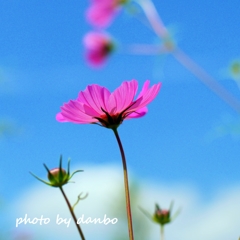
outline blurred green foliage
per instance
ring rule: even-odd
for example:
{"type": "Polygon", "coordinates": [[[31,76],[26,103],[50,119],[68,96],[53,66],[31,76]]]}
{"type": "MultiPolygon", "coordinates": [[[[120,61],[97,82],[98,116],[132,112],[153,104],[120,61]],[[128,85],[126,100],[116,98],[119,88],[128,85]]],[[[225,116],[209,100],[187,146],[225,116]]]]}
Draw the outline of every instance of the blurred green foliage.
{"type": "Polygon", "coordinates": [[[235,60],[233,61],[232,61],[229,67],[229,70],[231,75],[234,80],[239,81],[240,81],[240,60],[235,60]]]}

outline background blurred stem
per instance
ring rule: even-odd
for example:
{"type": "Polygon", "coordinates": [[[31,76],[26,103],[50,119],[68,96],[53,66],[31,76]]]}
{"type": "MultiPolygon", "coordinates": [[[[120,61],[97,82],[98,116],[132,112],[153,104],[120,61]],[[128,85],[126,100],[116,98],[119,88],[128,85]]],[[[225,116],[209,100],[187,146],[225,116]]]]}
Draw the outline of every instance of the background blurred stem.
{"type": "MultiPolygon", "coordinates": [[[[212,77],[201,67],[179,48],[173,44],[169,50],[169,51],[175,58],[181,64],[192,73],[203,83],[210,89],[215,93],[222,99],[230,106],[240,114],[240,101],[236,98],[217,81],[212,77]]],[[[138,0],[139,4],[143,10],[153,30],[161,39],[166,40],[169,36],[168,32],[154,5],[151,0],[138,0]]],[[[169,49],[168,45],[166,45],[166,49],[169,49]]],[[[169,40],[166,44],[170,43],[169,40]]]]}
{"type": "Polygon", "coordinates": [[[178,47],[172,54],[175,58],[177,60],[191,72],[196,76],[207,86],[235,110],[239,113],[240,113],[240,102],[228,91],[219,83],[212,77],[202,68],[195,62],[185,53],[180,49],[178,47]]]}
{"type": "Polygon", "coordinates": [[[164,225],[160,225],[160,240],[164,240],[164,225]]]}

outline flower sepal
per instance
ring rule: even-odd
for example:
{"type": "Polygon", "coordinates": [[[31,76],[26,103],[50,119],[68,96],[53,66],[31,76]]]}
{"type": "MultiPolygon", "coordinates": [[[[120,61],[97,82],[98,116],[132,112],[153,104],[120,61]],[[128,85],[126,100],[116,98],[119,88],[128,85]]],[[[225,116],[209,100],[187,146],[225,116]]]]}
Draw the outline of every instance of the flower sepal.
{"type": "Polygon", "coordinates": [[[78,172],[82,172],[84,170],[77,170],[70,174],[70,158],[68,161],[68,168],[66,172],[66,170],[62,168],[62,156],[60,156],[59,168],[54,168],[50,170],[49,169],[46,165],[47,164],[43,164],[48,173],[48,178],[49,182],[46,181],[38,177],[34,174],[30,172],[30,174],[40,181],[50,186],[55,187],[61,187],[66,184],[69,183],[74,174],[78,172]]]}

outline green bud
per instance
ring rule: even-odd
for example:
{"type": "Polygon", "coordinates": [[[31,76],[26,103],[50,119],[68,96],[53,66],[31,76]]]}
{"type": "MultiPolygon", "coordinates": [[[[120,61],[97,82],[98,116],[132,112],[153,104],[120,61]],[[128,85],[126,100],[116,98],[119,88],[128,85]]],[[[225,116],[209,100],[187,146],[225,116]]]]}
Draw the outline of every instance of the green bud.
{"type": "Polygon", "coordinates": [[[155,212],[153,216],[153,221],[159,223],[160,225],[164,225],[170,222],[171,222],[170,211],[168,210],[164,210],[159,207],[157,203],[155,206],[155,212]]]}
{"type": "Polygon", "coordinates": [[[48,174],[48,178],[52,186],[57,187],[61,186],[67,183],[69,178],[69,176],[64,169],[57,168],[53,168],[55,169],[50,170],[48,174]]]}
{"type": "Polygon", "coordinates": [[[172,217],[172,213],[173,203],[172,201],[168,210],[164,209],[161,209],[159,205],[157,204],[155,204],[155,211],[153,217],[152,215],[152,220],[157,223],[163,226],[168,223],[172,222],[179,214],[180,212],[180,208],[172,217]]]}
{"type": "Polygon", "coordinates": [[[180,212],[180,208],[172,217],[172,213],[173,203],[172,201],[168,210],[162,209],[160,208],[158,204],[155,204],[155,211],[153,215],[152,215],[145,210],[143,208],[139,207],[141,211],[142,211],[144,215],[148,217],[148,218],[156,223],[161,224],[159,225],[163,226],[168,223],[172,222],[178,215],[180,212]]]}
{"type": "Polygon", "coordinates": [[[47,166],[44,163],[44,166],[48,173],[47,177],[48,177],[49,182],[45,182],[47,181],[41,179],[32,173],[30,172],[35,178],[44,183],[50,186],[55,187],[61,187],[69,182],[73,175],[78,172],[82,172],[84,170],[78,170],[70,174],[70,158],[68,161],[68,168],[67,172],[66,170],[62,168],[62,156],[60,156],[60,160],[59,167],[51,170],[49,170],[47,166]]]}

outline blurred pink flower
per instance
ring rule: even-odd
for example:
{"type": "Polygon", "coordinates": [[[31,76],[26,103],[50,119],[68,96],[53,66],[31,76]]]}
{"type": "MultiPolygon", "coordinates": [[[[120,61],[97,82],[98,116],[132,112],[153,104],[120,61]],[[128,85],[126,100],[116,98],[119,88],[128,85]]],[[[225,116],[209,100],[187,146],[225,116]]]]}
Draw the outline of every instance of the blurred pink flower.
{"type": "Polygon", "coordinates": [[[161,83],[156,84],[149,88],[150,83],[149,79],[145,82],[143,87],[136,100],[134,100],[137,90],[138,86],[138,82],[135,80],[123,82],[120,87],[119,87],[112,93],[106,88],[95,84],[87,86],[85,90],[80,92],[76,100],[71,100],[67,103],[64,104],[61,108],[61,112],[56,115],[56,119],[60,122],[71,122],[80,124],[95,123],[103,126],[108,128],[115,129],[126,119],[137,118],[144,116],[147,112],[147,105],[155,98],[159,91],[161,86],[161,83]]]}
{"type": "Polygon", "coordinates": [[[124,4],[129,0],[91,0],[91,5],[88,9],[86,13],[87,20],[93,25],[99,27],[105,27],[109,25],[113,19],[116,14],[118,13],[121,8],[123,4],[124,4]]]}
{"type": "Polygon", "coordinates": [[[114,47],[113,43],[111,39],[107,34],[98,32],[88,32],[90,33],[86,34],[83,40],[86,50],[86,58],[89,63],[94,66],[99,66],[103,64],[108,56],[112,52],[114,47]]]}

